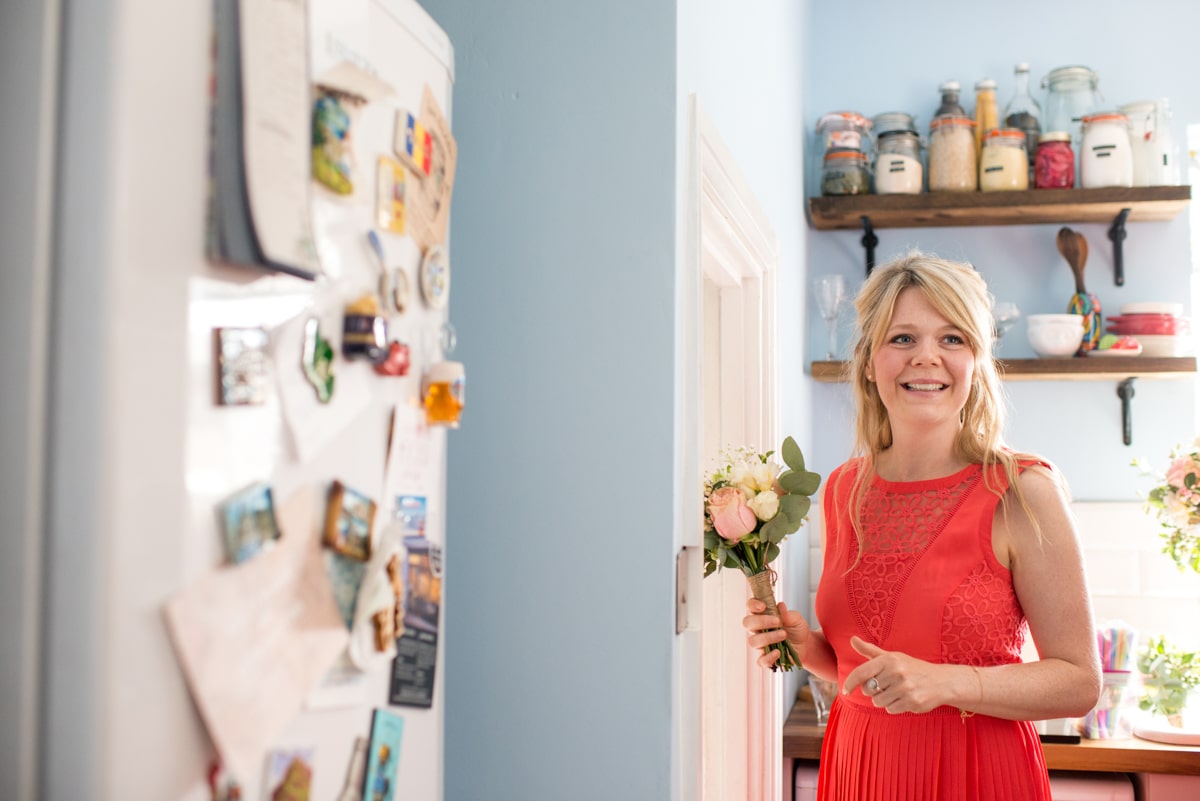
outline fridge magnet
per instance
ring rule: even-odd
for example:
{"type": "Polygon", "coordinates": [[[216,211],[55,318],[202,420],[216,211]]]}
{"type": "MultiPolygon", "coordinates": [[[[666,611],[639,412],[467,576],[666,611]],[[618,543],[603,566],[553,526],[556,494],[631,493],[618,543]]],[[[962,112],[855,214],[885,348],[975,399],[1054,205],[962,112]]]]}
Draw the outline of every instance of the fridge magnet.
{"type": "Polygon", "coordinates": [[[349,196],[355,192],[355,162],[353,132],[362,106],[395,92],[390,86],[351,62],[342,61],[314,80],[312,124],[312,174],[317,183],[339,196],[349,196]]]}
{"type": "Polygon", "coordinates": [[[381,304],[386,308],[390,306],[390,309],[398,314],[403,314],[409,306],[411,292],[407,273],[401,267],[389,268],[380,237],[372,229],[367,236],[371,251],[380,274],[379,293],[381,304]]]}
{"type": "Polygon", "coordinates": [[[334,384],[333,362],[334,354],[332,346],[320,333],[320,322],[315,316],[306,321],[304,329],[304,338],[302,352],[302,367],[306,380],[315,388],[318,400],[322,403],[328,403],[333,396],[334,384]]]}
{"type": "Polygon", "coordinates": [[[397,377],[406,376],[411,365],[410,350],[409,345],[393,340],[388,347],[385,358],[374,365],[374,370],[378,375],[397,377]]]}
{"type": "Polygon", "coordinates": [[[364,801],[362,792],[366,763],[368,745],[366,737],[356,737],[347,767],[343,788],[337,797],[337,801],[364,801]]]}
{"type": "Polygon", "coordinates": [[[384,709],[377,709],[373,711],[367,760],[367,768],[362,789],[363,801],[396,801],[395,788],[396,776],[404,724],[404,717],[384,709]]]}
{"type": "Polygon", "coordinates": [[[465,371],[462,363],[453,361],[439,361],[430,365],[423,376],[422,385],[422,403],[425,410],[427,425],[451,428],[458,428],[461,414],[465,401],[465,371]]]}
{"type": "Polygon", "coordinates": [[[431,134],[413,114],[405,110],[397,110],[393,149],[397,156],[422,179],[430,175],[432,167],[433,140],[431,134]]]}
{"type": "Polygon", "coordinates": [[[411,181],[406,189],[406,228],[422,251],[434,245],[445,243],[453,187],[456,169],[456,144],[438,103],[429,86],[424,86],[421,109],[418,117],[430,137],[429,169],[427,173],[422,170],[413,172],[420,180],[411,181]]]}
{"type": "Polygon", "coordinates": [[[258,405],[264,403],[267,395],[269,374],[267,353],[268,335],[265,329],[254,327],[224,327],[214,329],[215,362],[217,366],[216,400],[219,405],[258,405]]]}
{"type": "Polygon", "coordinates": [[[421,537],[406,537],[405,542],[407,550],[407,566],[405,608],[402,632],[396,643],[396,655],[393,662],[388,701],[394,705],[429,708],[432,704],[436,664],[442,564],[440,547],[421,537]]]}
{"type": "Polygon", "coordinates": [[[314,748],[275,750],[268,752],[266,759],[266,773],[264,798],[270,801],[309,801],[312,782],[312,771],[314,748]]]}
{"type": "Polygon", "coordinates": [[[380,156],[378,160],[376,184],[376,223],[379,227],[396,234],[403,234],[405,230],[405,166],[386,156],[380,156]]]}
{"type": "Polygon", "coordinates": [[[365,357],[372,361],[378,361],[386,358],[387,336],[387,328],[386,319],[381,316],[377,298],[371,294],[367,294],[345,307],[343,326],[342,353],[346,358],[365,357]]]}
{"type": "Polygon", "coordinates": [[[324,541],[333,550],[348,557],[365,561],[370,558],[372,546],[372,534],[376,505],[374,501],[357,491],[336,480],[330,486],[325,526],[324,541]]]}
{"type": "Polygon", "coordinates": [[[405,537],[421,537],[425,536],[426,518],[426,500],[425,496],[405,495],[396,495],[393,518],[400,522],[405,537]]]}
{"type": "Polygon", "coordinates": [[[395,655],[395,642],[401,630],[403,614],[405,559],[403,540],[396,524],[390,524],[381,532],[368,564],[356,604],[356,611],[347,653],[352,663],[362,671],[369,671],[395,655]]]}
{"type": "Polygon", "coordinates": [[[267,484],[259,482],[244,489],[222,502],[219,508],[219,516],[224,534],[227,557],[235,564],[247,561],[263,550],[273,545],[280,536],[274,510],[271,488],[267,484]]]}
{"type": "Polygon", "coordinates": [[[435,245],[426,249],[421,261],[419,269],[419,283],[422,296],[429,307],[435,309],[444,309],[448,302],[450,287],[450,268],[447,250],[442,245],[435,245]]]}

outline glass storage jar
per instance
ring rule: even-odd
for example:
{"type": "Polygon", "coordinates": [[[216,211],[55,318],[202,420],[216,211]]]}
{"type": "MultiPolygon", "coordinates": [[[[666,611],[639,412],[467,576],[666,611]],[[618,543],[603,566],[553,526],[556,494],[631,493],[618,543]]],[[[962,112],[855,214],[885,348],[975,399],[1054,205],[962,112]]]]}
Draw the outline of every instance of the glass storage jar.
{"type": "Polygon", "coordinates": [[[854,149],[867,152],[870,144],[868,136],[872,126],[871,121],[861,114],[851,111],[840,111],[826,114],[820,118],[817,124],[817,131],[821,145],[820,151],[826,154],[832,149],[854,149]]]}
{"type": "Polygon", "coordinates": [[[1171,127],[1171,115],[1169,99],[1164,98],[1153,100],[1137,101],[1120,106],[1118,111],[1128,116],[1133,163],[1133,186],[1154,186],[1177,185],[1180,179],[1179,160],[1171,127]]]}
{"type": "Polygon", "coordinates": [[[1034,166],[1035,188],[1073,188],[1075,181],[1075,158],[1071,146],[1069,133],[1064,131],[1050,131],[1039,136],[1034,166]]]}
{"type": "Polygon", "coordinates": [[[978,176],[973,128],[975,124],[972,119],[963,115],[943,115],[935,118],[931,123],[928,157],[928,175],[930,191],[976,191],[978,183],[978,176]]]}
{"type": "Polygon", "coordinates": [[[1079,154],[1080,185],[1084,188],[1117,187],[1130,187],[1133,183],[1133,161],[1128,126],[1128,119],[1125,115],[1114,112],[1104,112],[1085,116],[1083,120],[1082,142],[1079,154]]]}
{"type": "Polygon", "coordinates": [[[914,131],[894,130],[879,137],[878,150],[874,172],[875,178],[875,190],[877,194],[919,194],[923,188],[923,167],[921,155],[921,141],[914,131]]]}
{"type": "Polygon", "coordinates": [[[1080,124],[1084,116],[1092,113],[1098,107],[1097,90],[1099,79],[1098,73],[1087,67],[1075,65],[1056,68],[1043,79],[1042,86],[1047,89],[1046,112],[1043,122],[1043,131],[1066,131],[1071,134],[1073,150],[1080,154],[1081,135],[1080,124]]]}
{"type": "Polygon", "coordinates": [[[851,195],[868,194],[870,190],[870,174],[866,156],[862,151],[848,148],[834,148],[825,155],[822,173],[821,190],[823,195],[851,195]]]}
{"type": "Polygon", "coordinates": [[[1025,135],[1022,130],[1011,128],[997,128],[987,132],[984,139],[979,168],[979,187],[981,191],[1018,191],[1028,189],[1028,164],[1025,148],[1025,135]]]}

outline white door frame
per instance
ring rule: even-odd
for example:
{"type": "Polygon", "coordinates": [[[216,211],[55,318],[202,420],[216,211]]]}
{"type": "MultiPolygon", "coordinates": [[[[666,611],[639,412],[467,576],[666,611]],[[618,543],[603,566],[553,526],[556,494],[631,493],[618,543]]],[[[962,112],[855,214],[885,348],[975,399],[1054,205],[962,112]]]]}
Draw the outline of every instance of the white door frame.
{"type": "Polygon", "coordinates": [[[680,635],[679,706],[681,774],[677,779],[685,797],[714,801],[776,801],[781,795],[781,728],[778,678],[755,665],[740,625],[747,596],[745,579],[737,572],[724,572],[702,582],[702,477],[722,447],[733,444],[777,449],[780,426],[777,315],[778,249],[777,238],[717,130],[693,94],[689,100],[684,273],[682,277],[679,358],[682,414],[680,444],[680,539],[688,556],[681,567],[691,588],[701,582],[680,635]],[[689,765],[688,754],[700,754],[699,776],[689,765]]]}

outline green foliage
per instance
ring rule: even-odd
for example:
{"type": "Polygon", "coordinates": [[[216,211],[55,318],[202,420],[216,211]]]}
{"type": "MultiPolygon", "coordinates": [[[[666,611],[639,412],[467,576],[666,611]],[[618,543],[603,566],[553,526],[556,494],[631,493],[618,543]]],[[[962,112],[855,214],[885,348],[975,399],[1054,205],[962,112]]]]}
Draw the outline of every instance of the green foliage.
{"type": "Polygon", "coordinates": [[[1186,651],[1168,641],[1163,634],[1149,640],[1146,646],[1139,651],[1137,665],[1142,674],[1143,694],[1139,700],[1139,708],[1171,719],[1181,714],[1188,701],[1188,696],[1200,686],[1200,652],[1186,651]]]}

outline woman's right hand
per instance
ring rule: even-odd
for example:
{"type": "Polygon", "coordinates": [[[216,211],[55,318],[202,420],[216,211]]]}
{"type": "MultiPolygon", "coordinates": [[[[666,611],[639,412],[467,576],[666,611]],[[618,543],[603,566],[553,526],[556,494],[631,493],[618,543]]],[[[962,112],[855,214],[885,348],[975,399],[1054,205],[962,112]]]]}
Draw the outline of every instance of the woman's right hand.
{"type": "Polygon", "coordinates": [[[773,648],[763,653],[763,649],[772,644],[782,642],[785,638],[791,641],[802,661],[805,657],[805,652],[811,630],[802,615],[787,608],[785,603],[778,603],[779,618],[766,613],[766,604],[752,596],[747,602],[748,615],[743,618],[742,626],[749,631],[748,642],[749,647],[760,652],[757,661],[760,666],[769,667],[779,658],[779,652],[773,648]]]}

